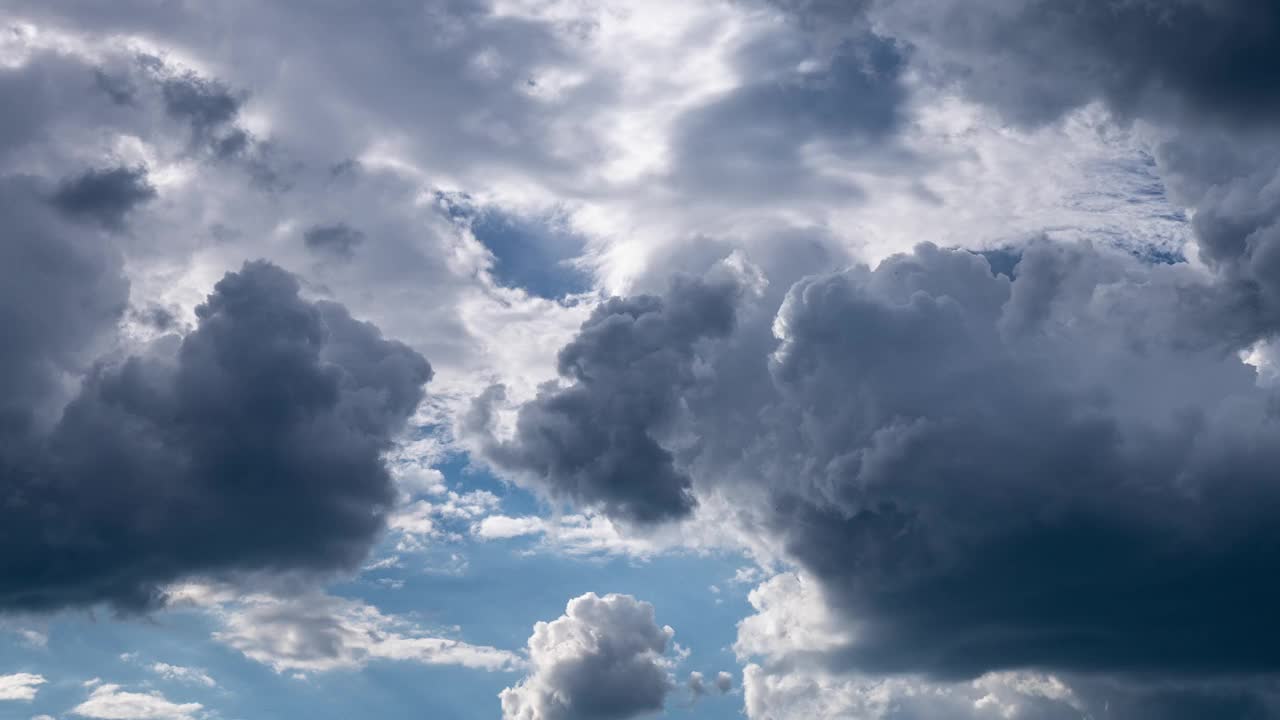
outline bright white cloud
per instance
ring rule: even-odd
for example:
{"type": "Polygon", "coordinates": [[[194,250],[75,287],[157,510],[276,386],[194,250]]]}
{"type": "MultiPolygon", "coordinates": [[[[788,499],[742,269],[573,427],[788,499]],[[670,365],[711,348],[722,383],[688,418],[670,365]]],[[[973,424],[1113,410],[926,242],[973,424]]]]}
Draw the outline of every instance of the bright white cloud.
{"type": "Polygon", "coordinates": [[[550,622],[537,622],[528,643],[531,672],[519,683],[500,694],[504,720],[622,720],[661,710],[674,683],[670,671],[673,628],[656,624],[654,606],[627,595],[612,594],[602,597],[590,592],[569,601],[564,615],[550,622]]]}
{"type": "Polygon", "coordinates": [[[98,720],[197,720],[202,714],[203,706],[198,703],[177,703],[169,700],[159,692],[142,693],[126,691],[116,684],[101,684],[95,688],[88,699],[70,710],[71,714],[98,720]]]}
{"type": "Polygon", "coordinates": [[[28,673],[15,673],[17,674],[0,675],[0,700],[31,701],[37,694],[40,686],[47,682],[43,675],[28,673]]]}

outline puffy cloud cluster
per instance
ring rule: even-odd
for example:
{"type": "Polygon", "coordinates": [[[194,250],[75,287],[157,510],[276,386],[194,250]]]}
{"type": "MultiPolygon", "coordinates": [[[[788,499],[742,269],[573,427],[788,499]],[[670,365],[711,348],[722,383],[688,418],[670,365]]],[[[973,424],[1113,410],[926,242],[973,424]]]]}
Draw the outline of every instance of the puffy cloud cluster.
{"type": "MultiPolygon", "coordinates": [[[[302,300],[297,279],[273,265],[258,261],[224,277],[196,312],[199,324],[189,335],[161,337],[145,354],[95,363],[51,428],[41,433],[33,412],[45,398],[11,394],[0,462],[5,497],[0,564],[0,606],[12,609],[44,609],[109,602],[122,608],[143,609],[161,600],[161,586],[191,573],[216,574],[262,570],[324,572],[357,566],[380,531],[395,494],[381,457],[420,401],[431,370],[421,356],[400,343],[384,339],[374,326],[354,320],[340,304],[302,300]]],[[[76,302],[52,328],[30,327],[36,318],[22,312],[5,325],[29,340],[7,348],[7,363],[16,369],[5,381],[29,374],[24,393],[55,384],[65,354],[81,349],[86,338],[120,311],[126,285],[97,264],[50,264],[50,283],[29,284],[23,307],[76,302]],[[89,294],[101,286],[112,294],[102,301],[89,294]]],[[[15,228],[12,248],[45,241],[37,229],[15,228]]]]}
{"type": "Polygon", "coordinates": [[[675,631],[656,623],[653,606],[627,595],[588,593],[569,601],[564,615],[550,622],[538,622],[528,643],[530,674],[516,685],[500,693],[504,720],[622,720],[661,710],[674,684],[666,655],[675,631]]]}
{"type": "MultiPolygon", "coordinates": [[[[757,356],[757,383],[772,389],[747,433],[721,434],[721,416],[745,381],[716,371],[732,360],[722,348],[700,347],[708,385],[682,399],[701,444],[680,454],[697,490],[734,489],[741,511],[816,582],[827,625],[809,637],[787,625],[793,652],[831,673],[911,673],[934,678],[970,678],[1026,668],[1136,675],[1171,673],[1251,675],[1275,670],[1273,607],[1279,590],[1261,570],[1280,547],[1271,518],[1280,500],[1268,472],[1277,460],[1272,396],[1239,357],[1235,338],[1218,336],[1210,322],[1221,311],[1221,284],[1186,264],[1155,264],[1106,248],[1040,241],[1021,249],[1013,267],[997,273],[983,254],[924,245],[878,264],[804,278],[790,288],[772,324],[776,340],[770,354],[757,356]],[[737,461],[708,462],[697,449],[737,446],[737,461]]],[[[805,693],[796,680],[756,677],[748,690],[805,693]]],[[[1022,683],[1009,692],[1048,697],[1046,686],[1022,683]]]]}
{"type": "MultiPolygon", "coordinates": [[[[559,352],[557,368],[568,384],[545,386],[535,399],[521,406],[513,440],[484,439],[488,457],[503,469],[530,476],[553,497],[600,509],[619,520],[642,525],[687,516],[694,507],[689,478],[676,469],[673,454],[660,440],[675,433],[681,409],[680,394],[694,390],[702,382],[695,361],[698,344],[728,335],[734,327],[734,310],[741,288],[731,277],[704,279],[679,276],[664,297],[648,295],[610,299],[601,304],[583,324],[574,340],[559,352]]],[[[492,433],[492,403],[501,397],[500,386],[479,399],[473,410],[472,426],[482,433],[492,433]]]]}

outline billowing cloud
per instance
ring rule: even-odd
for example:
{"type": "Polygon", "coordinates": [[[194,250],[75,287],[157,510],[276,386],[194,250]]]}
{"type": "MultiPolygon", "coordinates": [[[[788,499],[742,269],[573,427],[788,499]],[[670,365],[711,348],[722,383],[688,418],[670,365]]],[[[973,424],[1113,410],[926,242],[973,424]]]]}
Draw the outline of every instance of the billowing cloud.
{"type": "MultiPolygon", "coordinates": [[[[611,299],[601,304],[582,326],[577,337],[558,354],[558,369],[568,384],[544,386],[537,398],[521,407],[513,441],[486,440],[486,455],[503,469],[528,476],[553,497],[599,508],[616,519],[642,524],[689,515],[694,505],[689,479],[675,467],[674,455],[660,442],[665,434],[674,432],[680,409],[679,394],[700,384],[694,361],[697,344],[725,336],[733,329],[735,305],[741,288],[730,278],[710,280],[678,276],[665,297],[647,296],[611,299]]],[[[492,393],[476,402],[473,425],[482,432],[490,432],[492,393]]]]}
{"type": "MultiPolygon", "coordinates": [[[[0,558],[0,606],[34,610],[108,602],[124,608],[143,609],[160,600],[160,586],[188,574],[267,570],[329,571],[356,567],[379,532],[395,492],[381,456],[422,398],[422,386],[432,373],[426,361],[404,345],[383,339],[375,327],[352,319],[340,304],[303,301],[296,278],[272,265],[258,261],[224,277],[197,311],[198,327],[185,337],[168,336],[156,342],[147,354],[97,363],[48,435],[33,441],[8,432],[4,462],[6,551],[0,558]]],[[[28,342],[16,351],[29,354],[41,345],[28,342]]],[[[67,315],[73,319],[86,313],[78,308],[67,315]]]]}
{"type": "Polygon", "coordinates": [[[657,625],[653,606],[627,595],[610,594],[603,597],[590,593],[570,600],[563,616],[550,622],[538,622],[528,644],[531,673],[518,684],[500,693],[504,720],[622,720],[660,711],[674,685],[666,655],[675,632],[671,628],[657,625]]]}

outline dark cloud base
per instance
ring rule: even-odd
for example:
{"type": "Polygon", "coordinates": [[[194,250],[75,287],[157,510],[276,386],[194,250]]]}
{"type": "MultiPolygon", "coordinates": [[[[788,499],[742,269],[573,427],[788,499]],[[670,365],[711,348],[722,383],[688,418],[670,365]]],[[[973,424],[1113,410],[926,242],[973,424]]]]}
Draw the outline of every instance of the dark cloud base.
{"type": "MultiPolygon", "coordinates": [[[[356,566],[379,533],[395,492],[381,458],[419,403],[432,370],[421,356],[350,316],[339,304],[306,302],[291,274],[262,261],[225,276],[197,310],[198,326],[186,336],[165,335],[140,356],[93,362],[94,339],[110,337],[128,302],[119,259],[93,230],[62,222],[42,204],[35,181],[8,178],[0,192],[0,211],[6,219],[2,332],[11,341],[0,356],[4,394],[0,430],[0,610],[44,610],[108,603],[122,610],[143,610],[161,602],[163,585],[191,574],[222,575],[254,571],[327,573],[356,566]],[[92,362],[79,388],[60,413],[65,378],[78,376],[92,362]]],[[[70,196],[90,195],[116,180],[92,174],[70,196]]],[[[52,204],[65,209],[68,193],[58,194],[52,204]]]]}

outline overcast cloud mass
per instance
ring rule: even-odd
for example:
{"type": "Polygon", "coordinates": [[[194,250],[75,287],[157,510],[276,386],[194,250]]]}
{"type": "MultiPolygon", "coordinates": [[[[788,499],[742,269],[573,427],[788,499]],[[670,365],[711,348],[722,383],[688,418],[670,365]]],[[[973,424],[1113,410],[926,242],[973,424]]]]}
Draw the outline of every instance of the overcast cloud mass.
{"type": "Polygon", "coordinates": [[[867,720],[1280,718],[1280,395],[1280,5],[1264,0],[706,0],[478,0],[202,2],[0,0],[0,546],[0,717],[183,720],[387,718],[867,720]]]}

